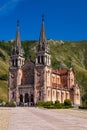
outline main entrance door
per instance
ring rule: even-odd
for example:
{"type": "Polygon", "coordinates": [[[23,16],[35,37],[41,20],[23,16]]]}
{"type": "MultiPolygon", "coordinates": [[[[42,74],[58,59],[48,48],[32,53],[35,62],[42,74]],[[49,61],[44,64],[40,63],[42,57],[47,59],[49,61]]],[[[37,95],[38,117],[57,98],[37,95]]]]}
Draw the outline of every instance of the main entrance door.
{"type": "Polygon", "coordinates": [[[29,101],[29,94],[27,92],[25,95],[25,103],[28,103],[29,101]]]}
{"type": "Polygon", "coordinates": [[[31,95],[31,101],[33,104],[34,101],[34,97],[32,93],[31,95]]]}
{"type": "Polygon", "coordinates": [[[23,95],[20,95],[20,103],[23,103],[23,95]]]}

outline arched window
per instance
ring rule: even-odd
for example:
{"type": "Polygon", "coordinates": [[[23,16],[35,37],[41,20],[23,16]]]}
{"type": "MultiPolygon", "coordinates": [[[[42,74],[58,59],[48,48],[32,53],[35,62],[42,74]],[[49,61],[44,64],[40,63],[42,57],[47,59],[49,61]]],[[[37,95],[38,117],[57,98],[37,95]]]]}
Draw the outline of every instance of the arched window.
{"type": "Polygon", "coordinates": [[[50,90],[48,90],[48,98],[50,95],[50,90]]]}
{"type": "Polygon", "coordinates": [[[14,66],[14,60],[12,60],[12,66],[14,66]]]}
{"type": "Polygon", "coordinates": [[[56,96],[58,101],[60,94],[59,92],[55,93],[58,94],[56,96]]]}
{"type": "Polygon", "coordinates": [[[65,93],[61,92],[61,103],[63,103],[64,99],[64,94],[65,93]]]}
{"type": "Polygon", "coordinates": [[[55,97],[55,91],[53,91],[53,97],[55,97]]]}
{"type": "Polygon", "coordinates": [[[44,64],[44,56],[41,56],[41,63],[44,64]]]}
{"type": "Polygon", "coordinates": [[[39,100],[41,100],[41,91],[39,91],[39,100]]]}
{"type": "Polygon", "coordinates": [[[16,59],[16,68],[18,65],[18,59],[16,59]]]}
{"type": "Polygon", "coordinates": [[[14,91],[12,94],[12,98],[14,99],[14,91]]]}
{"type": "Polygon", "coordinates": [[[66,99],[68,99],[68,93],[66,91],[66,99]]]}
{"type": "Polygon", "coordinates": [[[40,63],[40,56],[38,56],[38,63],[40,63]]]}

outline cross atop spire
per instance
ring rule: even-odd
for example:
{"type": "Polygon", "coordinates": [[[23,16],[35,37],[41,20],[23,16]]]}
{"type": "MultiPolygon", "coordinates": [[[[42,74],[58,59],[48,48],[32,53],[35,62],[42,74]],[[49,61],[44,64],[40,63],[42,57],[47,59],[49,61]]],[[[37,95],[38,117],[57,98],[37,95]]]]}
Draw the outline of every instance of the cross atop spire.
{"type": "Polygon", "coordinates": [[[42,23],[40,35],[40,43],[46,43],[47,42],[46,37],[45,29],[44,24],[44,13],[42,16],[42,23]]]}

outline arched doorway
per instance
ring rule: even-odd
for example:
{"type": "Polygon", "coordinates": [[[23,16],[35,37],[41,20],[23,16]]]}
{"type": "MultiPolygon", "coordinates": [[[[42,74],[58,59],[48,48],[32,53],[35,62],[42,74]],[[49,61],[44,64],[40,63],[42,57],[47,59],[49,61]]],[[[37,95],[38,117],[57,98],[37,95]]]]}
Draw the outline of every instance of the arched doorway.
{"type": "Polygon", "coordinates": [[[31,106],[34,106],[34,96],[35,95],[31,94],[31,106]]]}
{"type": "Polygon", "coordinates": [[[27,92],[25,95],[25,103],[28,103],[29,101],[29,94],[27,92]]]}
{"type": "Polygon", "coordinates": [[[23,95],[21,93],[20,98],[20,103],[23,103],[23,95]]]}
{"type": "Polygon", "coordinates": [[[32,93],[31,96],[31,102],[34,102],[34,97],[32,93]]]}

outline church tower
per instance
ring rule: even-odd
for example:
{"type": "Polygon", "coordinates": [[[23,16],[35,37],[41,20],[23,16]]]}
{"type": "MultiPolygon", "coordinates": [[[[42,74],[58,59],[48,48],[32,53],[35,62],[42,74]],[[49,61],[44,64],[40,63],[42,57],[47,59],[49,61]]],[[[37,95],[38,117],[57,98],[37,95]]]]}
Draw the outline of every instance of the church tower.
{"type": "Polygon", "coordinates": [[[46,96],[47,94],[46,90],[47,86],[47,78],[46,80],[47,76],[47,72],[49,71],[50,72],[51,61],[51,57],[49,48],[48,43],[46,37],[45,29],[44,24],[44,16],[42,16],[42,23],[40,35],[39,42],[36,48],[36,55],[35,60],[36,58],[35,63],[35,78],[34,89],[34,93],[35,103],[39,102],[40,101],[45,101],[47,100],[46,96]]]}
{"type": "Polygon", "coordinates": [[[20,34],[19,21],[17,21],[17,26],[16,37],[14,45],[11,52],[10,62],[9,73],[9,102],[14,101],[18,102],[18,85],[22,84],[21,83],[22,72],[21,68],[24,64],[25,59],[24,56],[24,52],[22,48],[20,38],[20,34]]]}

